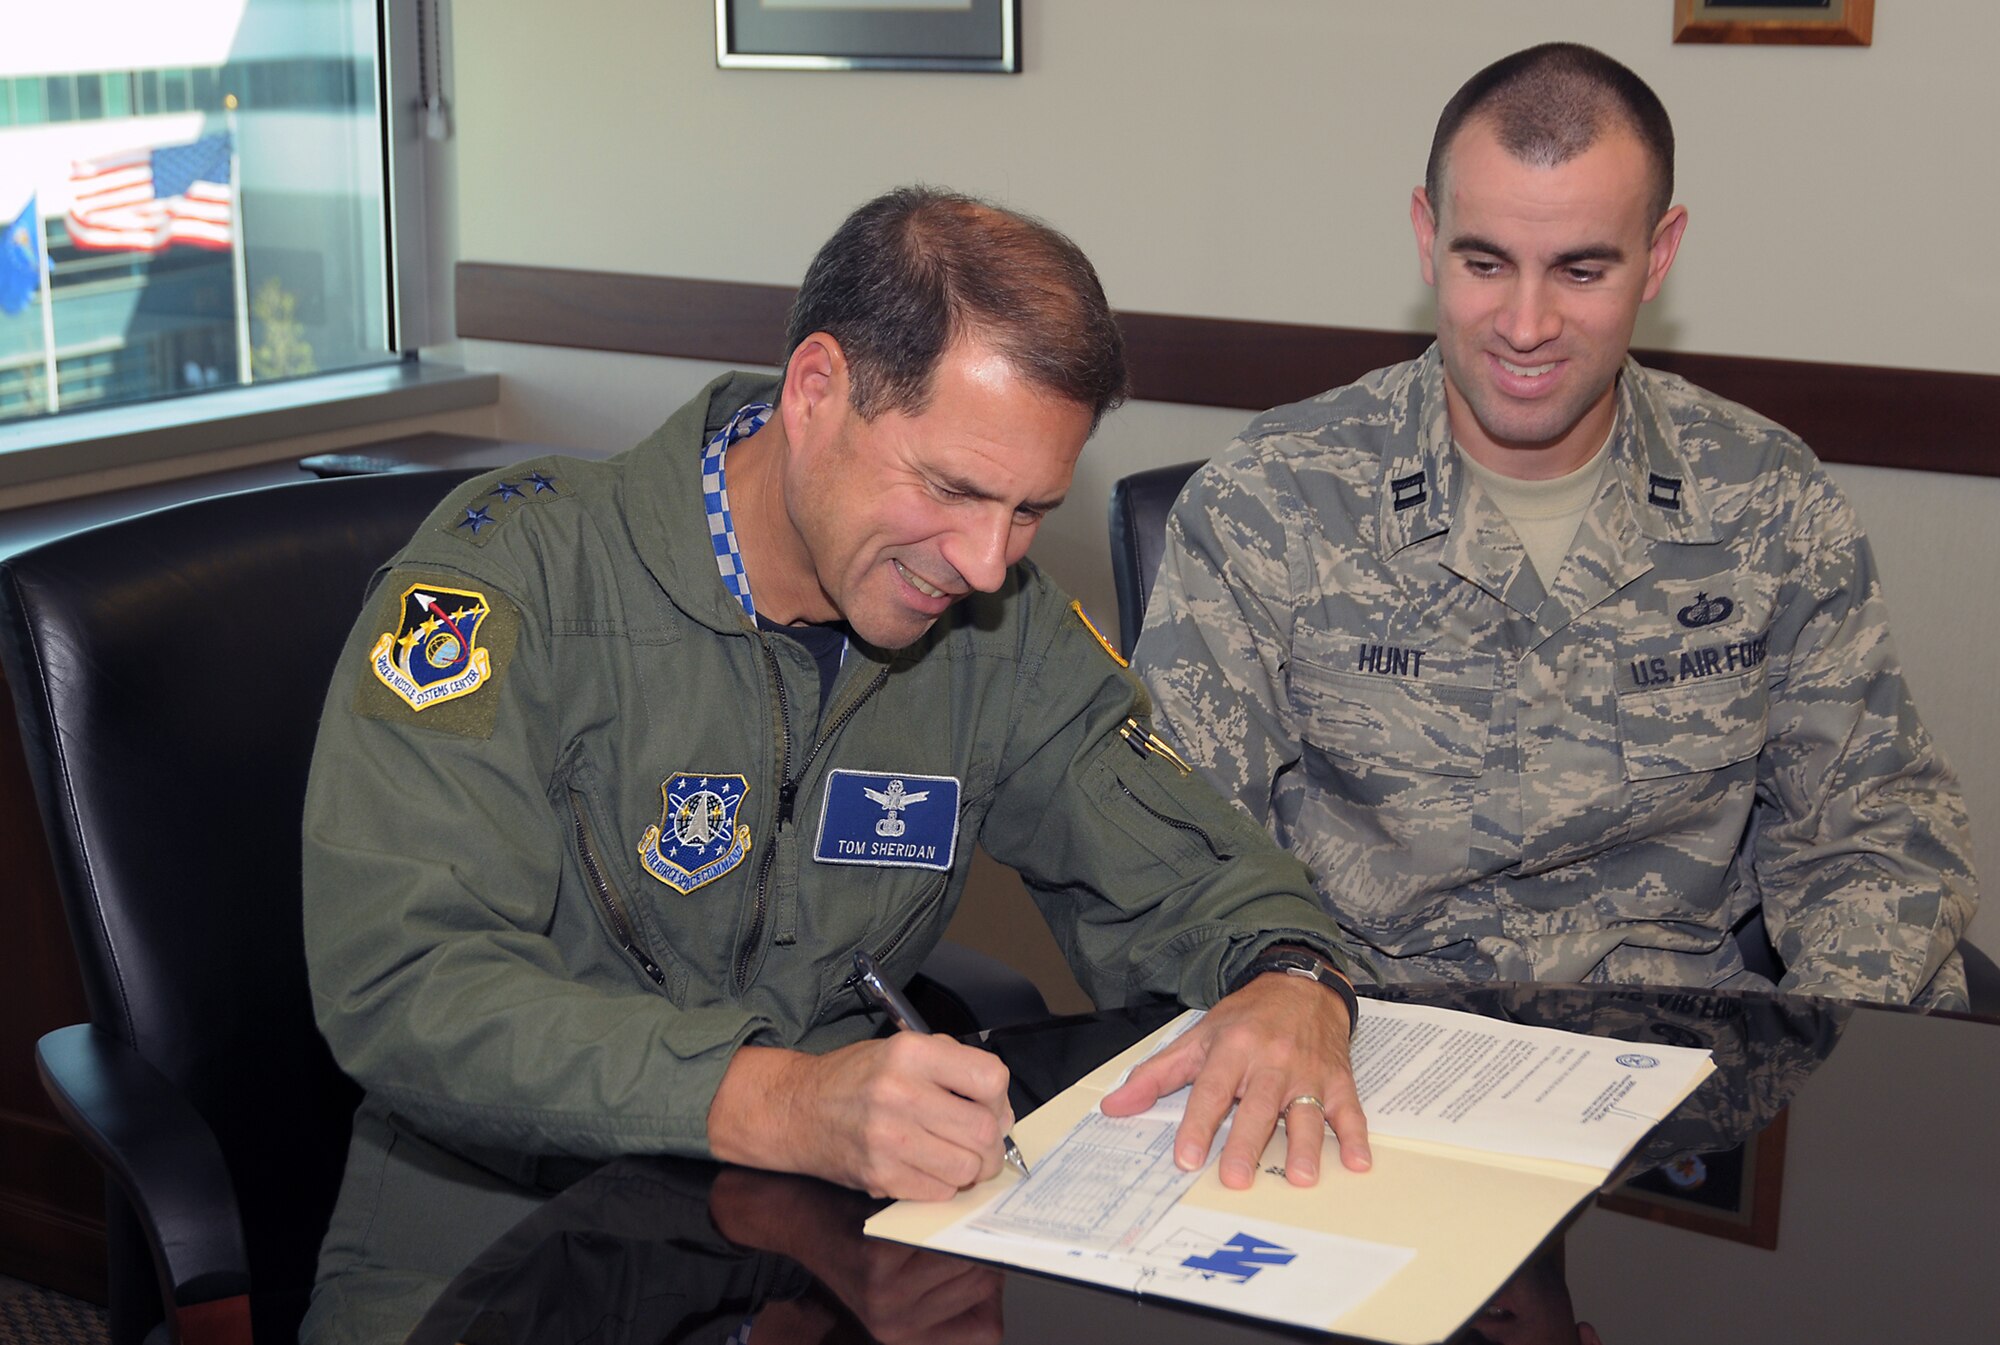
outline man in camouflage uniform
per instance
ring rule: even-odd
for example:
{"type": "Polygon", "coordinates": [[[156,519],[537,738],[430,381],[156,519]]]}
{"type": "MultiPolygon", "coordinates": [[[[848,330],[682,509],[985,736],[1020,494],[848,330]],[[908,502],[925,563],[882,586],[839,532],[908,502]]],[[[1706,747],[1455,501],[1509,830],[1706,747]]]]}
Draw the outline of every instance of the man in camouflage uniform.
{"type": "Polygon", "coordinates": [[[1438,290],[1438,343],[1422,358],[1264,416],[1193,482],[1177,506],[1136,663],[1193,762],[1309,865],[1320,893],[1379,980],[1487,979],[1755,986],[1732,933],[1761,913],[1788,992],[1962,1007],[1964,972],[1954,949],[1977,900],[1960,791],[1905,690],[1869,550],[1852,511],[1802,442],[1773,423],[1627,357],[1637,307],[1658,293],[1688,219],[1672,201],[1672,127],[1654,94],[1626,68],[1587,48],[1555,43],[1510,56],[1472,78],[1445,109],[1412,213],[1424,279],[1438,290]]]}

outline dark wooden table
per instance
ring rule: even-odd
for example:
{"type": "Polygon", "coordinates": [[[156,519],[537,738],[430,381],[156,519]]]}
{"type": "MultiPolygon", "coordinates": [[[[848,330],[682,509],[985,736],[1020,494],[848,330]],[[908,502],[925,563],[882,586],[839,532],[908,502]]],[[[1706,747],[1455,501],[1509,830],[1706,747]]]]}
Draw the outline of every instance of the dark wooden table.
{"type": "MultiPolygon", "coordinates": [[[[1582,1320],[1608,1343],[1748,1340],[1879,1341],[1923,1334],[1989,1340],[2000,1322],[2000,1276],[1993,1267],[1995,1201],[2000,1201],[2000,1147],[1991,1134],[2000,1105],[2000,1024],[1804,1001],[1691,992],[1500,986],[1457,994],[1435,987],[1406,997],[1629,1041],[1709,1046],[1719,1070],[1643,1144],[1607,1192],[1586,1203],[1453,1341],[1577,1342],[1582,1320]]],[[[455,1275],[433,1277],[417,1297],[432,1305],[415,1341],[668,1340],[834,1341],[1203,1342],[1327,1339],[867,1239],[859,1229],[873,1202],[813,1181],[675,1160],[635,1159],[553,1174],[538,1209],[485,1240],[462,1227],[432,1230],[440,1240],[487,1248],[455,1275]]],[[[1168,1015],[1165,1011],[1096,1016],[993,1035],[1016,1080],[1016,1110],[1027,1109],[1168,1015]]]]}

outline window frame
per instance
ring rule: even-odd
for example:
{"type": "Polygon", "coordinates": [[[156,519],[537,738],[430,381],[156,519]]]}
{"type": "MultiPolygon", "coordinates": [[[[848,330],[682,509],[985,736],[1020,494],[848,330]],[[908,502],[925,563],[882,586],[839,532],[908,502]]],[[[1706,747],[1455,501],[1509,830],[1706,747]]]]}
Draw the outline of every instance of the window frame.
{"type": "Polygon", "coordinates": [[[425,67],[448,72],[446,6],[433,0],[379,0],[380,44],[376,73],[384,163],[381,228],[384,248],[382,292],[373,297],[383,318],[390,359],[378,364],[0,423],[0,490],[213,452],[214,450],[492,404],[498,397],[497,378],[421,359],[420,349],[450,340],[448,256],[433,256],[432,218],[443,216],[433,195],[450,175],[435,171],[432,161],[445,145],[429,138],[423,97],[425,67]]]}

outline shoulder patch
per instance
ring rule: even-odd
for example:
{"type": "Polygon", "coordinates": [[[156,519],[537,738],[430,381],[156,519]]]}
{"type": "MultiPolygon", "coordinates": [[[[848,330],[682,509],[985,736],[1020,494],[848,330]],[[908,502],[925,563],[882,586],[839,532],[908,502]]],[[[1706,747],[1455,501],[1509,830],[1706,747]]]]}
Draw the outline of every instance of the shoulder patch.
{"type": "Polygon", "coordinates": [[[518,638],[519,614],[509,599],[490,590],[465,587],[461,577],[437,583],[424,576],[404,572],[393,575],[372,604],[374,637],[352,706],[357,715],[407,723],[414,719],[428,727],[466,736],[490,737],[495,723],[495,697],[479,694],[501,678],[518,638]]]}
{"type": "Polygon", "coordinates": [[[1095,625],[1084,610],[1079,600],[1072,600],[1070,606],[1072,611],[1101,648],[1121,668],[1129,668],[1129,661],[1118,653],[1114,646],[1095,625]]]}
{"type": "Polygon", "coordinates": [[[487,480],[455,499],[453,508],[441,516],[437,524],[439,531],[477,545],[484,545],[506,520],[523,509],[545,500],[565,496],[568,492],[565,483],[546,467],[524,467],[487,480]]]}

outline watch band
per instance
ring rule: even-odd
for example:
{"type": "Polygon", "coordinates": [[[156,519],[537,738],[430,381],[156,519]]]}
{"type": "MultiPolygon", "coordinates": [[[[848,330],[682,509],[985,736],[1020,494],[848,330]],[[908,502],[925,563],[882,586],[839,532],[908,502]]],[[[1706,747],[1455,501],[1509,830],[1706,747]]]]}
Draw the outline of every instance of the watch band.
{"type": "Polygon", "coordinates": [[[1347,1008],[1351,1034],[1358,1023],[1358,997],[1350,981],[1343,975],[1308,952],[1283,949],[1267,949],[1252,960],[1227,988],[1226,993],[1235,993],[1260,975],[1271,973],[1281,973],[1315,981],[1336,995],[1347,1008]]]}

